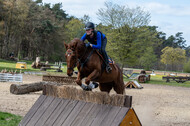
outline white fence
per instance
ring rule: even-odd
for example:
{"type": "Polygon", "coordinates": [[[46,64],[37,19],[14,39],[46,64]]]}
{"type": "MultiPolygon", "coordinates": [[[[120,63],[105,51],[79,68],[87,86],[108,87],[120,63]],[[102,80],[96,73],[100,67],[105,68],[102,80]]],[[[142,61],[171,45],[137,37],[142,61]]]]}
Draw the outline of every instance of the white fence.
{"type": "Polygon", "coordinates": [[[23,80],[23,75],[21,74],[16,74],[4,73],[0,73],[0,82],[22,82],[23,80]]]}

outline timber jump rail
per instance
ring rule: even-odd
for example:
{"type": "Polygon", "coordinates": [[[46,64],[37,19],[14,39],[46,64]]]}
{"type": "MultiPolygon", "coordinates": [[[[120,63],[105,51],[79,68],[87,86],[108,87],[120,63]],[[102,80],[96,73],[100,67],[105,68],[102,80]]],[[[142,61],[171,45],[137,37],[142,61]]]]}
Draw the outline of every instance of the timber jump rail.
{"type": "Polygon", "coordinates": [[[71,86],[58,86],[51,84],[45,84],[43,90],[43,95],[41,95],[35,103],[24,117],[20,123],[19,126],[49,126],[127,126],[131,125],[136,126],[142,126],[132,106],[132,96],[113,94],[112,96],[105,92],[100,92],[84,91],[80,89],[75,88],[71,86]]]}
{"type": "Polygon", "coordinates": [[[47,75],[43,75],[42,81],[43,79],[43,81],[54,82],[61,83],[71,85],[76,85],[75,79],[76,81],[77,77],[73,77],[63,76],[57,76],[47,75]]]}

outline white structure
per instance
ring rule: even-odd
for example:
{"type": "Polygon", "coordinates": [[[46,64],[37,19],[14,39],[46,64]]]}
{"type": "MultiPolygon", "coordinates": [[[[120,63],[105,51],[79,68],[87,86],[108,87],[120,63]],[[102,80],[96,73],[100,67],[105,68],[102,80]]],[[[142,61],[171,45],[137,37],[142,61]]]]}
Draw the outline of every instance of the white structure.
{"type": "Polygon", "coordinates": [[[0,73],[0,82],[22,82],[23,80],[23,75],[21,74],[16,74],[4,73],[0,73]]]}

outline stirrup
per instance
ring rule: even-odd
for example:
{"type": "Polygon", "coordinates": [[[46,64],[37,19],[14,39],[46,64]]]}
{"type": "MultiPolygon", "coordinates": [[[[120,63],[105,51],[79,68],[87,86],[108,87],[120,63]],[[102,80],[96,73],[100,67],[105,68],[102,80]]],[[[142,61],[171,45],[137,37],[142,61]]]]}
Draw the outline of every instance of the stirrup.
{"type": "Polygon", "coordinates": [[[113,70],[112,69],[109,65],[107,66],[106,67],[106,72],[109,73],[113,70]]]}

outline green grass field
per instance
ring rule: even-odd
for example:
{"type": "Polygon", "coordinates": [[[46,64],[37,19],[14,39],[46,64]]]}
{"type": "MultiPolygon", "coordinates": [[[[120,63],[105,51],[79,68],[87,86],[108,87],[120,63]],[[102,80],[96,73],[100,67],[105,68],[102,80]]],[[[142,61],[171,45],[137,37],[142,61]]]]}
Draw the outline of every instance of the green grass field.
{"type": "MultiPolygon", "coordinates": [[[[177,82],[172,80],[172,82],[170,79],[170,82],[166,82],[166,80],[162,80],[163,75],[154,75],[156,76],[151,76],[150,81],[146,82],[146,84],[153,84],[166,85],[173,86],[186,87],[190,87],[190,81],[187,81],[183,83],[177,83],[177,82]]],[[[130,81],[130,79],[129,79],[124,76],[124,81],[127,82],[125,81],[130,81]]]]}
{"type": "Polygon", "coordinates": [[[190,87],[190,81],[187,81],[183,83],[178,83],[175,81],[171,81],[170,79],[170,82],[166,82],[166,80],[162,80],[163,75],[162,77],[162,75],[157,75],[155,76],[151,76],[151,78],[149,82],[147,83],[151,84],[155,84],[166,85],[175,86],[186,87],[190,87]]]}
{"type": "MultiPolygon", "coordinates": [[[[33,61],[25,61],[23,60],[18,62],[26,62],[27,64],[27,69],[18,69],[16,68],[16,64],[17,62],[16,61],[12,61],[0,59],[0,71],[7,69],[5,70],[10,71],[15,71],[16,69],[17,72],[21,72],[19,71],[24,72],[26,71],[27,72],[31,71],[29,72],[42,72],[38,69],[33,69],[31,66],[31,65],[33,61]]],[[[63,64],[63,68],[62,69],[63,73],[66,73],[66,64],[63,64]]],[[[55,70],[47,70],[47,72],[55,72],[55,70]]]]}
{"type": "Polygon", "coordinates": [[[9,113],[4,112],[0,112],[0,126],[17,126],[21,120],[23,118],[21,116],[17,116],[9,113]]]}
{"type": "MultiPolygon", "coordinates": [[[[27,69],[18,69],[14,68],[16,67],[16,61],[12,61],[4,60],[0,59],[0,71],[6,69],[8,71],[13,71],[17,70],[17,72],[26,72],[24,71],[29,72],[42,72],[38,69],[33,69],[31,66],[31,65],[33,61],[18,61],[21,62],[26,62],[27,64],[27,69]]],[[[155,76],[151,76],[150,82],[149,80],[147,83],[148,84],[157,84],[164,85],[177,86],[186,87],[190,87],[190,81],[186,81],[185,83],[178,83],[174,81],[168,82],[167,82],[164,80],[162,80],[162,75],[157,75],[155,76]]],[[[63,73],[54,72],[56,71],[54,70],[48,70],[46,71],[50,74],[58,74],[62,75],[61,74],[65,75],[66,74],[66,70],[67,70],[66,64],[63,64],[63,68],[62,69],[63,73]]],[[[130,81],[129,79],[124,76],[124,81],[127,82],[125,81],[130,81]]],[[[76,67],[75,70],[77,70],[76,67]]]]}

